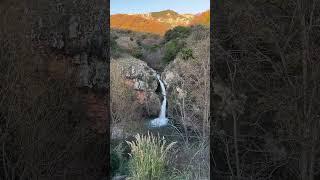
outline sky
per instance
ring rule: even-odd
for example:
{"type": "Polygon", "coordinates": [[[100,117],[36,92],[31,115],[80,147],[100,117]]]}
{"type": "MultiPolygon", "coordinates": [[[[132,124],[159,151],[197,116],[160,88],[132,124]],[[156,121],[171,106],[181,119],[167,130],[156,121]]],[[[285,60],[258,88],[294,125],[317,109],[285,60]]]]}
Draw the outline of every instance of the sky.
{"type": "Polygon", "coordinates": [[[126,14],[133,13],[133,14],[137,13],[141,13],[154,12],[169,9],[173,10],[179,13],[191,13],[193,14],[205,11],[210,9],[210,0],[110,0],[110,13],[113,14],[123,13],[126,14]]]}

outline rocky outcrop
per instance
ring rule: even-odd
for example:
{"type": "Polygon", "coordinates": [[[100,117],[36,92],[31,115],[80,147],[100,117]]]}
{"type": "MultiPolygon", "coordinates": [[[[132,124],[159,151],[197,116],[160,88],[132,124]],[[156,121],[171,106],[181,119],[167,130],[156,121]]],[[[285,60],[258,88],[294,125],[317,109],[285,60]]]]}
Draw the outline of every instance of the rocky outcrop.
{"type": "Polygon", "coordinates": [[[151,68],[144,62],[140,60],[133,57],[127,56],[127,57],[116,59],[117,60],[112,59],[111,62],[112,63],[114,62],[121,66],[121,71],[126,80],[127,80],[131,83],[133,88],[138,91],[155,91],[157,88],[158,84],[156,76],[156,71],[151,68]]]}
{"type": "Polygon", "coordinates": [[[156,76],[156,71],[151,68],[144,62],[131,56],[127,56],[121,58],[111,59],[111,67],[110,71],[111,79],[111,111],[113,119],[111,126],[111,139],[122,139],[132,135],[138,130],[144,127],[144,121],[150,117],[159,115],[161,103],[160,102],[160,98],[156,91],[158,87],[158,80],[156,76]]]}
{"type": "MultiPolygon", "coordinates": [[[[175,60],[166,67],[164,71],[161,75],[162,79],[163,79],[164,83],[167,87],[166,89],[167,89],[168,96],[170,96],[170,94],[178,93],[179,91],[182,92],[181,86],[179,85],[183,79],[182,78],[182,72],[178,60],[175,60]]],[[[180,95],[179,97],[181,97],[180,95]]]]}
{"type": "Polygon", "coordinates": [[[135,91],[136,101],[138,101],[141,106],[145,109],[147,116],[158,116],[160,109],[160,101],[159,97],[155,92],[158,86],[158,81],[156,77],[156,71],[151,68],[144,62],[131,56],[121,58],[117,59],[111,59],[111,63],[117,64],[120,68],[122,76],[127,86],[135,91]]]}

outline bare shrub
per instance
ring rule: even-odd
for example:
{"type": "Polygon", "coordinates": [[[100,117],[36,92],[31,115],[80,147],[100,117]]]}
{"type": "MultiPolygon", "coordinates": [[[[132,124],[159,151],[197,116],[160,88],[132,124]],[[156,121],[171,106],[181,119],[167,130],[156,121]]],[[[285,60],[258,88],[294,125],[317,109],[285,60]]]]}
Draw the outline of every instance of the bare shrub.
{"type": "Polygon", "coordinates": [[[319,31],[315,23],[319,18],[319,1],[313,1],[289,0],[287,1],[277,1],[264,3],[251,1],[247,1],[243,4],[235,1],[224,1],[223,11],[219,11],[220,21],[214,44],[215,57],[214,61],[216,79],[220,79],[229,86],[234,95],[245,94],[248,98],[244,114],[233,113],[227,119],[217,116],[212,120],[231,125],[223,127],[215,127],[215,142],[219,142],[215,146],[225,147],[223,151],[217,151],[214,157],[216,164],[212,171],[219,175],[226,173],[233,177],[258,179],[262,178],[277,179],[306,179],[311,180],[319,178],[318,154],[315,150],[319,145],[319,116],[319,69],[318,52],[319,46],[318,37],[319,31]]]}
{"type": "Polygon", "coordinates": [[[114,61],[111,61],[110,74],[111,89],[110,93],[111,101],[111,109],[112,123],[124,123],[129,125],[135,123],[133,122],[141,119],[141,111],[136,107],[140,106],[136,100],[136,95],[134,90],[130,89],[129,85],[124,82],[126,81],[123,76],[121,68],[117,63],[115,59],[114,61]]]}
{"type": "MultiPolygon", "coordinates": [[[[175,114],[175,118],[180,120],[185,128],[190,127],[198,133],[203,135],[204,137],[208,135],[209,129],[209,120],[208,122],[209,114],[209,67],[209,39],[196,44],[196,46],[192,48],[193,54],[194,59],[190,59],[187,61],[183,60],[180,56],[175,60],[175,67],[177,67],[177,71],[180,75],[177,78],[177,82],[179,82],[179,89],[175,89],[171,90],[173,94],[169,98],[171,106],[171,113],[175,114]]],[[[194,43],[193,40],[190,44],[194,43]]]]}

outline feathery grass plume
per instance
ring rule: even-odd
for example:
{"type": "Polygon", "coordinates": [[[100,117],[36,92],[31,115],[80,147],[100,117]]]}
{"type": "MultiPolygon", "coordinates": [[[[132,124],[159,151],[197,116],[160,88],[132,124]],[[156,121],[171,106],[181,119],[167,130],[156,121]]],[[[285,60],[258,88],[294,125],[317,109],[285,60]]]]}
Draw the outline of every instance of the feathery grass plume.
{"type": "Polygon", "coordinates": [[[167,145],[166,146],[166,141],[163,136],[161,139],[160,136],[154,136],[148,132],[147,136],[138,134],[135,137],[136,141],[130,142],[126,141],[132,149],[130,154],[131,158],[129,163],[130,179],[135,180],[148,180],[150,179],[157,180],[161,179],[164,175],[165,169],[167,162],[166,160],[168,152],[176,142],[173,142],[167,145]]]}

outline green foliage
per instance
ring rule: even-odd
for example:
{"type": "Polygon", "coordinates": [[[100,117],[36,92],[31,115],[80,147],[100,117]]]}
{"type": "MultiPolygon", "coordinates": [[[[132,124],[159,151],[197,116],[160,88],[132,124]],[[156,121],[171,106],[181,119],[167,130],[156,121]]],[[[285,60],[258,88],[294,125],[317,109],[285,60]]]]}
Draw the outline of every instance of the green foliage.
{"type": "Polygon", "coordinates": [[[191,33],[191,29],[190,27],[178,26],[166,32],[164,36],[164,41],[167,42],[173,40],[187,38],[191,33]]]}
{"type": "Polygon", "coordinates": [[[175,58],[178,51],[177,45],[176,41],[172,41],[168,43],[167,43],[165,47],[165,53],[163,58],[166,63],[170,62],[171,61],[175,58]]]}
{"type": "Polygon", "coordinates": [[[110,43],[111,51],[112,51],[118,48],[118,46],[116,40],[114,38],[110,38],[110,43]]]}
{"type": "Polygon", "coordinates": [[[113,36],[115,37],[111,37],[110,40],[110,53],[111,57],[117,58],[118,56],[119,58],[122,52],[121,48],[119,47],[116,41],[117,36],[113,36]]]}
{"type": "Polygon", "coordinates": [[[142,40],[147,38],[147,35],[145,34],[144,33],[141,37],[142,40]]]}
{"type": "Polygon", "coordinates": [[[142,59],[143,55],[142,49],[139,47],[138,48],[134,48],[132,51],[132,56],[138,59],[142,59]]]}
{"type": "Polygon", "coordinates": [[[155,180],[159,180],[163,178],[165,174],[165,167],[167,163],[167,154],[168,152],[176,142],[173,142],[167,145],[164,137],[162,138],[151,135],[149,132],[146,136],[138,134],[135,136],[136,142],[127,142],[131,148],[131,155],[130,153],[131,158],[129,162],[129,171],[131,176],[130,179],[137,180],[147,180],[151,179],[155,180]]]}
{"type": "Polygon", "coordinates": [[[168,63],[175,59],[176,56],[185,45],[185,42],[183,41],[176,40],[172,40],[165,44],[165,47],[163,61],[166,63],[168,63]]]}
{"type": "Polygon", "coordinates": [[[142,43],[140,39],[136,39],[138,40],[136,42],[138,46],[142,46],[142,43]]]}
{"type": "Polygon", "coordinates": [[[194,59],[193,53],[192,49],[187,48],[183,48],[181,51],[181,55],[183,60],[187,60],[191,58],[194,59]]]}
{"type": "Polygon", "coordinates": [[[178,13],[172,10],[165,10],[157,12],[153,12],[150,14],[154,17],[159,17],[166,16],[169,12],[169,14],[177,16],[178,15],[180,15],[178,13]]]}
{"type": "Polygon", "coordinates": [[[176,56],[181,50],[185,46],[185,42],[183,39],[187,38],[191,33],[191,28],[189,27],[178,26],[166,32],[165,36],[164,37],[164,44],[165,42],[164,49],[164,54],[163,61],[166,63],[168,63],[175,59],[176,56]]]}
{"type": "Polygon", "coordinates": [[[160,49],[160,46],[156,44],[154,46],[153,44],[150,48],[149,46],[149,50],[152,52],[155,52],[159,47],[160,49]]]}

